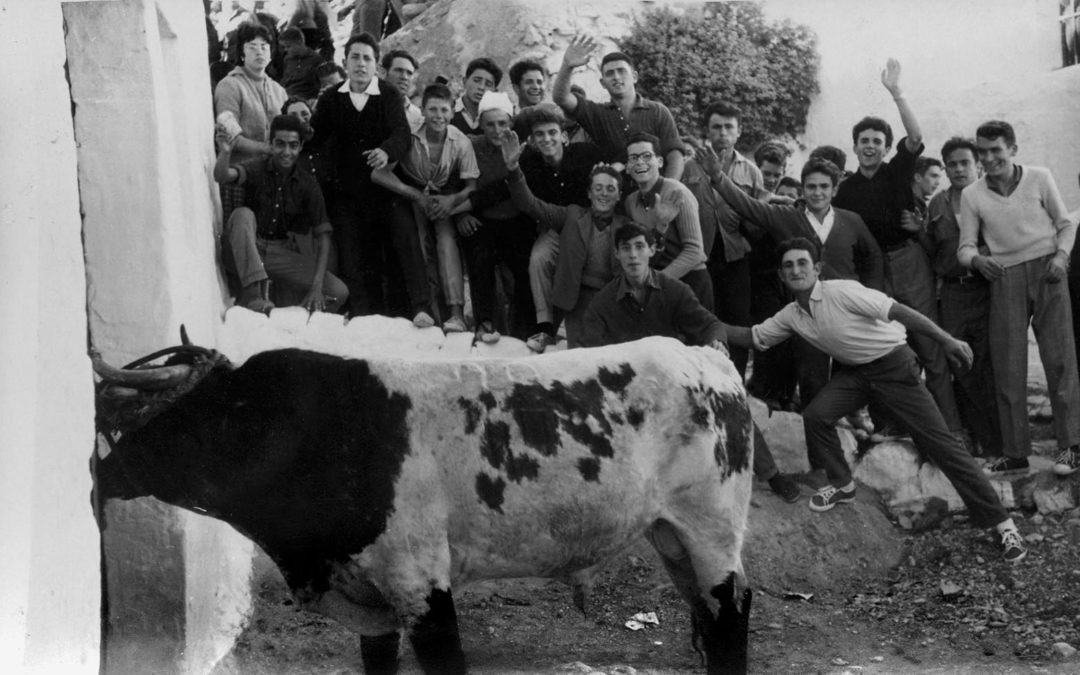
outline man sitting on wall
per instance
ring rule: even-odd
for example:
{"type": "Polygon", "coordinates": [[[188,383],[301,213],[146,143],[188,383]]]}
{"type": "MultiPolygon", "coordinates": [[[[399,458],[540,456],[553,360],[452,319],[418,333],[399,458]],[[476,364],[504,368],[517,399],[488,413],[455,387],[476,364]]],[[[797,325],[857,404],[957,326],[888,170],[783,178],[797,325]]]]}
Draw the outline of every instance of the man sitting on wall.
{"type": "Polygon", "coordinates": [[[312,311],[335,311],[348,298],[348,289],[341,280],[327,272],[331,227],[319,185],[310,173],[297,169],[296,165],[303,143],[304,128],[299,118],[279,114],[271,120],[270,133],[270,158],[255,158],[230,167],[230,157],[239,137],[219,128],[217,138],[221,147],[213,172],[215,180],[224,184],[236,184],[244,189],[244,206],[233,210],[224,231],[242,288],[236,303],[256,311],[267,311],[275,306],[269,299],[269,281],[308,290],[300,305],[312,311]],[[311,234],[315,251],[314,257],[301,252],[301,238],[311,234]]]}

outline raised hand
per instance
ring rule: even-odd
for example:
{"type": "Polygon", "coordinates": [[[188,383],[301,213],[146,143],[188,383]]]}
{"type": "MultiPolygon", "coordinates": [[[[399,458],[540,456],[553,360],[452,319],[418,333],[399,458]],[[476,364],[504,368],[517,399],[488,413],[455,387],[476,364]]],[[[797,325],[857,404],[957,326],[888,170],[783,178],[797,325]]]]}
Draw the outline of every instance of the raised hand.
{"type": "Polygon", "coordinates": [[[501,153],[507,170],[513,172],[519,167],[519,160],[523,150],[516,132],[511,129],[507,129],[500,133],[501,144],[500,145],[501,153]]]}
{"type": "Polygon", "coordinates": [[[668,225],[679,213],[681,205],[681,199],[678,192],[672,192],[662,198],[658,193],[655,197],[654,204],[647,214],[647,224],[662,233],[666,232],[668,225]]]}
{"type": "Polygon", "coordinates": [[[898,97],[901,93],[899,82],[901,73],[901,67],[899,61],[894,58],[888,58],[885,69],[881,72],[881,82],[894,98],[898,97]]]}
{"type": "Polygon", "coordinates": [[[721,167],[720,159],[711,144],[705,143],[698,146],[695,151],[695,157],[705,172],[711,177],[717,177],[723,173],[721,167]]]}
{"type": "Polygon", "coordinates": [[[592,53],[598,46],[597,42],[590,36],[586,35],[578,35],[573,38],[568,46],[564,56],[563,62],[564,66],[574,68],[586,65],[592,53]]]}

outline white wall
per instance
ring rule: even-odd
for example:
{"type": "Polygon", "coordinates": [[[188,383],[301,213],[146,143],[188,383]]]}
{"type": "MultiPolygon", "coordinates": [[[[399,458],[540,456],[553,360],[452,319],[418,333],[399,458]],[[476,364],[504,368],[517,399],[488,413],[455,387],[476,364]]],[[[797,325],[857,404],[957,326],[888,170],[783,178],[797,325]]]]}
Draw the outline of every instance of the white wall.
{"type": "MultiPolygon", "coordinates": [[[[1080,166],[1074,149],[1080,146],[1077,115],[1080,110],[1080,67],[1062,69],[1056,3],[1051,0],[912,0],[903,1],[831,0],[816,3],[803,0],[765,0],[766,15],[807,25],[817,33],[821,57],[820,94],[812,103],[806,132],[801,140],[809,149],[821,144],[837,145],[851,154],[850,128],[866,114],[882,116],[892,124],[899,138],[902,132],[894,104],[880,83],[880,72],[889,56],[901,60],[903,89],[922,125],[927,155],[938,156],[942,143],[954,134],[973,136],[978,123],[993,118],[1006,119],[1018,130],[1019,161],[1051,167],[1070,206],[1080,206],[1076,176],[1080,166]]],[[[789,166],[789,173],[797,175],[799,161],[789,166]]],[[[855,170],[855,158],[849,155],[848,170],[855,170]]]]}
{"type": "Polygon", "coordinates": [[[6,439],[0,450],[0,529],[4,541],[0,558],[0,673],[97,673],[99,652],[99,555],[97,530],[90,508],[91,479],[87,463],[94,443],[92,377],[86,353],[87,319],[74,143],[68,89],[64,77],[64,48],[60,4],[0,0],[0,61],[4,62],[0,108],[0,277],[0,414],[6,439]]]}

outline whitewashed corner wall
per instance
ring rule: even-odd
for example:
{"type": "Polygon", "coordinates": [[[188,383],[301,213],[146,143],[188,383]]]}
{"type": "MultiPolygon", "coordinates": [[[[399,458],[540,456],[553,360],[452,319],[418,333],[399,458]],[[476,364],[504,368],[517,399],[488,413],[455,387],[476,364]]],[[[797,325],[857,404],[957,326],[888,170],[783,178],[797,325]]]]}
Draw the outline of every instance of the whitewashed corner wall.
{"type": "MultiPolygon", "coordinates": [[[[3,58],[0,145],[7,160],[0,172],[0,355],[0,414],[7,436],[0,475],[0,528],[6,543],[0,561],[0,672],[95,673],[101,665],[101,541],[91,508],[89,458],[94,449],[92,372],[86,354],[88,336],[110,361],[122,362],[177,341],[182,322],[201,345],[217,345],[226,297],[217,266],[218,202],[212,178],[212,114],[201,3],[184,0],[103,0],[83,2],[0,0],[0,54],[3,58]]],[[[252,544],[223,524],[156,504],[125,503],[112,508],[106,558],[115,596],[111,651],[103,672],[205,673],[229,650],[249,611],[252,544]],[[170,597],[153,601],[161,589],[170,597]]]]}

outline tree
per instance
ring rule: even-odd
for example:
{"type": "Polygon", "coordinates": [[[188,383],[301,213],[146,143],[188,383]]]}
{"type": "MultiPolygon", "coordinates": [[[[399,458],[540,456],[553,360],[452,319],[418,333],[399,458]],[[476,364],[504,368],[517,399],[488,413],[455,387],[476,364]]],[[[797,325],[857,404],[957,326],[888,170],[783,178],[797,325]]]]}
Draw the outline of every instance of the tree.
{"type": "Polygon", "coordinates": [[[771,22],[765,19],[760,5],[752,2],[711,2],[701,9],[678,11],[667,8],[649,10],[636,19],[630,33],[619,46],[635,62],[639,77],[637,86],[643,95],[665,103],[672,111],[682,133],[701,132],[700,112],[713,101],[724,99],[742,109],[740,150],[748,151],[768,138],[793,137],[804,132],[810,101],[819,91],[817,37],[808,27],[785,21],[771,22]]]}

